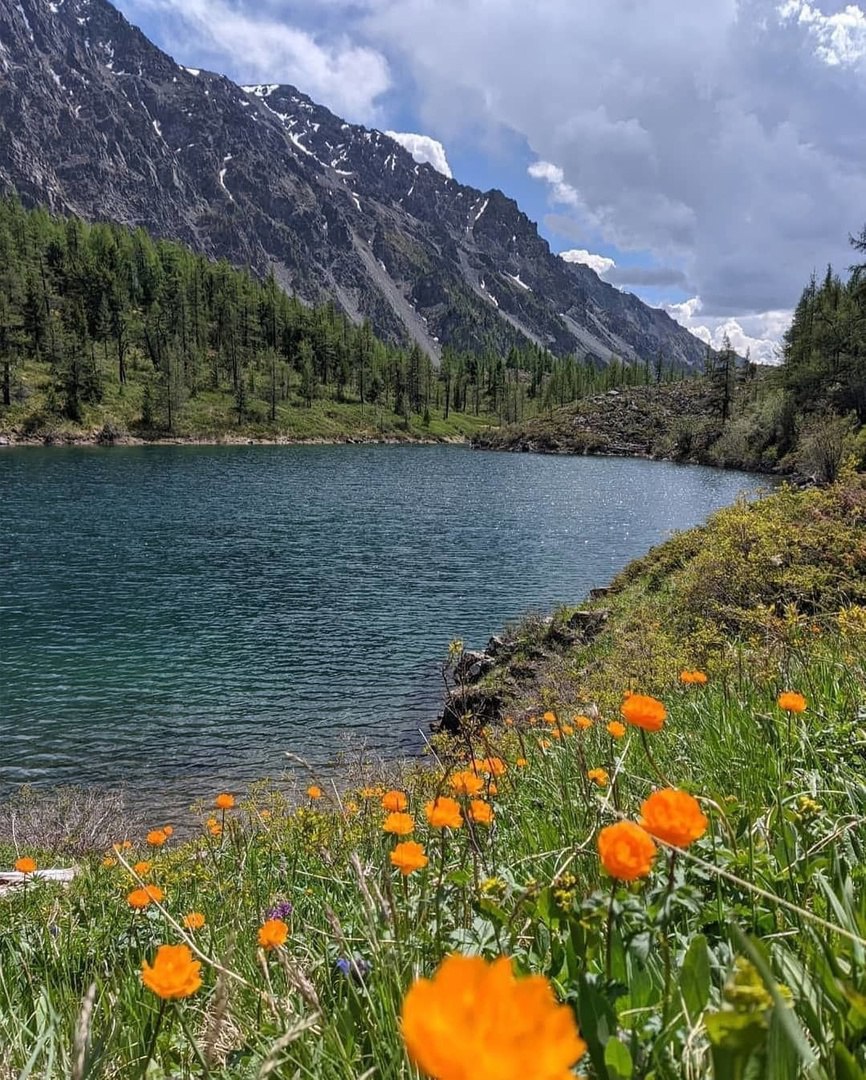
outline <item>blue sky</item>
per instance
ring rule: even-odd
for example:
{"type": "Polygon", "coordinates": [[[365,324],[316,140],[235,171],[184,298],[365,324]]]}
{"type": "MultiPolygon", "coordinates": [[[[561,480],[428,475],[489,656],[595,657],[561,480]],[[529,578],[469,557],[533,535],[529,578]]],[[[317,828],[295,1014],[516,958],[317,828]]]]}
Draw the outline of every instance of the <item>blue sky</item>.
{"type": "Polygon", "coordinates": [[[736,347],[770,361],[808,275],[831,262],[842,270],[852,261],[846,238],[866,220],[866,165],[861,128],[866,109],[866,14],[858,4],[800,0],[596,0],[338,0],[119,0],[120,10],[181,63],[218,70],[241,82],[291,82],[347,119],[388,130],[421,134],[441,143],[455,178],[480,188],[498,187],[516,199],[557,252],[570,250],[612,282],[667,310],[707,341],[729,334],[736,347]]]}

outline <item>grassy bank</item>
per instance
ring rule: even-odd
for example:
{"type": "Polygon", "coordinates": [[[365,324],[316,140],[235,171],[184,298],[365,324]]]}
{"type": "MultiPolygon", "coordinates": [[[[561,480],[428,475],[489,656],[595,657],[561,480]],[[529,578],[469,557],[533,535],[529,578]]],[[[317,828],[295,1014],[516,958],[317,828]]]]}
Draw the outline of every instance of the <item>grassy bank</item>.
{"type": "MultiPolygon", "coordinates": [[[[462,736],[440,742],[430,763],[396,779],[409,816],[388,821],[413,833],[389,834],[379,775],[361,776],[349,791],[299,780],[300,806],[265,790],[203,813],[199,838],[181,845],[170,835],[116,837],[121,850],[94,853],[68,888],[33,877],[0,900],[0,1076],[396,1077],[417,1075],[405,1043],[424,1073],[449,1079],[564,1078],[581,1048],[538,986],[461,969],[456,984],[434,981],[403,1002],[415,977],[432,974],[449,952],[512,957],[515,971],[543,976],[578,1024],[587,1046],[578,1071],[587,1077],[856,1078],[866,1075],[866,904],[863,840],[866,817],[866,483],[852,475],[830,490],[780,493],[720,512],[706,527],[675,538],[629,568],[590,607],[595,620],[567,611],[514,628],[485,689],[509,707],[504,723],[483,730],[468,717],[462,736]],[[164,944],[187,943],[194,957],[171,972],[158,964],[143,983],[141,967],[164,944]],[[661,816],[642,804],[652,791],[674,786],[698,797],[661,816]],[[643,814],[657,838],[629,827],[600,865],[599,834],[643,814]],[[418,841],[427,862],[405,875],[391,862],[398,843],[418,841]],[[424,807],[438,794],[456,799],[446,824],[424,807]],[[128,897],[147,883],[159,888],[142,909],[131,908],[128,897]],[[668,712],[634,698],[627,706],[624,691],[653,696],[668,712]],[[708,681],[683,683],[680,672],[697,669],[708,681]]],[[[51,860],[20,837],[18,848],[0,852],[6,866],[16,857],[51,860]]]]}
{"type": "Polygon", "coordinates": [[[227,391],[200,390],[194,397],[187,397],[171,428],[142,421],[147,382],[135,380],[135,368],[125,387],[106,375],[102,401],[84,406],[79,423],[60,416],[51,406],[51,371],[49,365],[29,362],[20,373],[23,390],[20,401],[0,413],[0,436],[10,444],[79,443],[138,441],[293,441],[452,440],[469,439],[490,424],[490,418],[450,410],[447,419],[442,409],[430,408],[427,412],[398,415],[385,405],[375,405],[354,400],[314,399],[308,405],[296,394],[276,404],[274,421],[270,420],[266,401],[250,401],[240,419],[234,395],[227,391]]]}

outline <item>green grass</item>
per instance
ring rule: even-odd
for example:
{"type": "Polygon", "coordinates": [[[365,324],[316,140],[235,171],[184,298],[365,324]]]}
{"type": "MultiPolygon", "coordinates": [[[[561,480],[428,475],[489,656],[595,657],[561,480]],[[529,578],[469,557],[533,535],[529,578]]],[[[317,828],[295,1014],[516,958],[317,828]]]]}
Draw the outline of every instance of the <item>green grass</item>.
{"type": "Polygon", "coordinates": [[[122,433],[144,438],[302,440],[388,439],[429,440],[469,439],[494,423],[492,417],[451,411],[446,420],[442,409],[430,408],[430,423],[425,425],[423,414],[396,415],[387,404],[362,404],[349,393],[346,401],[338,401],[333,387],[309,405],[301,400],[294,386],[287,400],[277,402],[275,422],[269,420],[269,402],[251,393],[243,422],[239,423],[233,394],[227,389],[199,391],[195,396],[186,396],[169,431],[163,420],[148,429],[141,422],[147,366],[141,360],[131,365],[129,382],[122,388],[110,368],[102,370],[103,398],[98,405],[85,405],[81,423],[74,423],[51,410],[51,373],[48,365],[29,362],[17,374],[21,390],[10,408],[0,410],[0,435],[41,438],[49,435],[60,440],[94,437],[107,425],[122,433]]]}
{"type": "MultiPolygon", "coordinates": [[[[152,858],[150,878],[165,890],[165,902],[135,915],[124,900],[134,881],[124,865],[102,866],[102,852],[81,861],[81,873],[68,889],[36,880],[0,901],[0,1076],[136,1077],[149,1063],[147,1076],[382,1078],[417,1075],[405,1056],[398,1020],[403,996],[417,973],[430,974],[449,951],[511,956],[518,971],[541,973],[574,1011],[589,1048],[580,1070],[587,1077],[850,1080],[866,1075],[866,779],[866,540],[866,483],[850,477],[831,491],[780,494],[721,512],[705,529],[679,536],[630,568],[598,603],[610,611],[605,630],[591,643],[563,643],[566,614],[516,630],[511,665],[498,679],[511,692],[512,723],[437,743],[435,759],[399,778],[431,862],[405,881],[391,868],[378,799],[363,797],[364,776],[312,803],[300,778],[297,798],[258,789],[230,813],[219,837],[203,823],[191,841],[170,843],[150,857],[140,835],[124,859],[152,858]],[[697,794],[710,821],[707,833],[683,853],[661,849],[649,878],[617,887],[600,870],[595,844],[600,827],[639,814],[640,801],[666,780],[697,794]],[[492,754],[509,764],[492,794],[496,823],[439,834],[427,825],[423,805],[459,763],[492,754]],[[140,984],[141,960],[187,936],[201,953],[204,986],[160,1015],[160,1001],[140,984]],[[668,706],[667,725],[644,741],[634,728],[618,741],[605,730],[628,687],[658,695],[668,706]],[[255,934],[269,907],[287,899],[294,905],[285,949],[259,953],[255,934]],[[782,689],[800,689],[809,701],[803,715],[787,714],[775,704],[782,689]],[[699,665],[709,672],[707,686],[683,687],[678,671],[699,665]],[[207,915],[206,928],[185,936],[179,919],[193,909],[207,915]],[[334,965],[339,958],[360,957],[363,978],[345,977],[334,965]],[[590,730],[568,732],[574,713],[591,713],[601,709],[590,730]],[[605,767],[613,783],[598,788],[585,773],[605,767]],[[516,674],[531,654],[537,674],[520,682],[516,674]],[[540,717],[552,708],[558,727],[540,717]]],[[[49,855],[22,847],[0,852],[7,862],[16,854],[49,855]]],[[[479,1065],[471,1076],[493,1080],[479,1065]]]]}

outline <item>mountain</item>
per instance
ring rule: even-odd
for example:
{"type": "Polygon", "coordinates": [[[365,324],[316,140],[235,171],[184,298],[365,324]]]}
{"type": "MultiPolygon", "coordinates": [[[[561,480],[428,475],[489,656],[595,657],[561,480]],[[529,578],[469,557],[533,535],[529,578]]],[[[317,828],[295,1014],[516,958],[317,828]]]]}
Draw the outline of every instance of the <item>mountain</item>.
{"type": "Polygon", "coordinates": [[[497,190],[480,193],[420,163],[385,133],[349,124],[289,85],[240,87],[222,75],[178,66],[105,0],[0,0],[0,189],[15,188],[26,203],[43,203],[53,210],[137,226],[264,273],[272,265],[283,286],[309,302],[331,297],[354,319],[369,318],[377,332],[398,342],[413,337],[434,357],[445,343],[459,349],[505,349],[531,340],[562,356],[574,354],[605,362],[613,353],[628,361],[654,360],[660,352],[668,362],[692,368],[702,362],[706,346],[663,313],[602,282],[590,268],[560,260],[514,201],[497,190]]]}

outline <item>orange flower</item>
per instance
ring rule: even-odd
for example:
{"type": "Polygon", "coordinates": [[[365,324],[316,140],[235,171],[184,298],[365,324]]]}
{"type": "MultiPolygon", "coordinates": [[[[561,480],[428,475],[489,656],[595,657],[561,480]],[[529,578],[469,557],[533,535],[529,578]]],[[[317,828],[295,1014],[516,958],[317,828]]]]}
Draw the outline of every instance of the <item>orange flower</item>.
{"type": "Polygon", "coordinates": [[[602,788],[607,786],[609,782],[609,776],[607,772],[604,768],[596,768],[589,770],[587,774],[588,778],[602,788]]]}
{"type": "Polygon", "coordinates": [[[186,928],[193,931],[203,928],[206,923],[205,916],[199,912],[191,912],[183,917],[183,923],[186,928]]]}
{"type": "Polygon", "coordinates": [[[570,725],[564,724],[561,729],[564,736],[571,736],[574,732],[574,728],[570,725]]]}
{"type": "Polygon", "coordinates": [[[505,763],[498,757],[490,757],[488,758],[474,761],[473,766],[476,772],[496,777],[503,775],[507,770],[505,763]]]}
{"type": "Polygon", "coordinates": [[[359,791],[359,796],[364,799],[369,799],[381,797],[383,794],[383,789],[380,787],[372,787],[368,786],[363,788],[359,791]]]}
{"type": "Polygon", "coordinates": [[[427,803],[425,807],[426,816],[430,825],[435,828],[459,828],[463,823],[459,805],[454,799],[445,796],[441,796],[432,801],[427,803]]]}
{"type": "Polygon", "coordinates": [[[590,717],[583,715],[574,716],[574,725],[579,731],[587,730],[593,726],[593,722],[590,717]]]}
{"type": "Polygon", "coordinates": [[[168,839],[163,829],[151,830],[147,835],[147,842],[150,846],[159,847],[163,846],[168,839]]]}
{"type": "Polygon", "coordinates": [[[102,863],[103,868],[111,868],[117,865],[117,860],[111,856],[107,856],[103,858],[102,863]]]}
{"type": "Polygon", "coordinates": [[[665,707],[662,702],[650,696],[635,694],[630,694],[623,702],[621,709],[622,716],[628,723],[651,732],[659,731],[663,726],[667,715],[665,707]]]}
{"type": "Polygon", "coordinates": [[[405,876],[426,866],[429,861],[421,844],[413,841],[405,841],[396,845],[394,849],[390,854],[390,862],[405,876]]]}
{"type": "Polygon", "coordinates": [[[607,724],[606,729],[611,736],[616,739],[622,738],[626,734],[626,729],[624,725],[618,721],[612,721],[607,724]]]}
{"type": "Polygon", "coordinates": [[[601,864],[609,875],[620,880],[631,881],[649,874],[658,849],[646,831],[638,825],[629,821],[622,821],[601,830],[597,842],[601,864]]]}
{"type": "Polygon", "coordinates": [[[514,720],[510,717],[506,717],[503,722],[505,726],[510,727],[514,726],[514,720]]]}
{"type": "Polygon", "coordinates": [[[37,868],[37,862],[33,859],[29,857],[20,857],[13,864],[16,871],[25,875],[30,875],[36,872],[37,868]]]}
{"type": "Polygon", "coordinates": [[[431,979],[417,979],[407,993],[402,1006],[401,1029],[410,1060],[427,1076],[447,1080],[568,1080],[571,1067],[586,1053],[586,1044],[580,1036],[570,1007],[557,1003],[548,979],[538,975],[515,979],[510,960],[503,956],[490,963],[483,958],[452,955],[445,958],[431,979]]]}
{"type": "Polygon", "coordinates": [[[414,832],[414,821],[411,815],[407,813],[398,812],[388,814],[382,826],[384,832],[404,836],[414,832]]]}
{"type": "Polygon", "coordinates": [[[318,800],[322,798],[323,794],[322,789],[317,785],[310,785],[307,790],[307,795],[312,800],[318,800]]]}
{"type": "Polygon", "coordinates": [[[450,779],[450,785],[455,792],[459,795],[466,796],[473,796],[479,793],[484,787],[484,782],[477,774],[470,770],[462,770],[453,774],[450,779]]]}
{"type": "Polygon", "coordinates": [[[498,792],[498,788],[496,783],[490,780],[487,790],[489,795],[496,795],[498,792]]]}
{"type": "Polygon", "coordinates": [[[234,796],[228,793],[220,793],[215,799],[214,804],[217,809],[224,811],[235,808],[236,802],[234,796]]]}
{"type": "Polygon", "coordinates": [[[185,998],[196,992],[202,984],[200,973],[201,963],[193,959],[193,954],[187,944],[159,946],[152,966],[145,961],[142,967],[142,981],[151,991],[164,1000],[176,1000],[185,998]]]}
{"type": "Polygon", "coordinates": [[[806,698],[801,694],[797,692],[786,691],[780,694],[777,700],[778,706],[783,710],[792,713],[802,713],[806,710],[807,706],[806,698]]]}
{"type": "Polygon", "coordinates": [[[150,872],[152,863],[142,860],[133,865],[132,869],[135,874],[140,877],[145,877],[150,872]]]}
{"type": "Polygon", "coordinates": [[[704,834],[708,825],[708,820],[701,810],[698,801],[689,793],[675,789],[664,789],[653,792],[641,805],[641,824],[651,834],[658,839],[674,846],[684,848],[704,834]]]}
{"type": "Polygon", "coordinates": [[[172,837],[174,830],[172,825],[168,824],[163,826],[162,831],[165,833],[166,837],[172,837]]]}
{"type": "Polygon", "coordinates": [[[288,936],[288,926],[283,920],[277,919],[269,919],[259,928],[258,935],[258,942],[261,947],[268,950],[272,950],[283,946],[288,936]]]}
{"type": "Polygon", "coordinates": [[[680,673],[680,681],[685,685],[695,684],[702,685],[707,683],[708,679],[707,675],[703,672],[699,670],[689,671],[685,670],[680,673]]]}
{"type": "Polygon", "coordinates": [[[223,826],[218,822],[214,821],[208,823],[208,830],[211,836],[217,838],[221,837],[223,830],[223,826]]]}
{"type": "Polygon", "coordinates": [[[552,711],[548,711],[543,714],[543,718],[545,722],[552,726],[557,724],[557,719],[556,714],[552,711]]]}
{"type": "Polygon", "coordinates": [[[539,738],[538,741],[538,746],[543,750],[550,748],[551,744],[550,740],[545,738],[539,738]]]}
{"type": "Polygon", "coordinates": [[[523,768],[528,766],[528,760],[524,757],[520,756],[515,761],[515,766],[523,768]]]}
{"type": "Polygon", "coordinates": [[[390,790],[382,796],[381,804],[384,809],[389,812],[401,812],[406,810],[408,805],[408,800],[406,796],[402,791],[396,790],[390,790]]]}
{"type": "Polygon", "coordinates": [[[490,825],[492,822],[494,814],[491,806],[482,800],[471,800],[468,815],[475,824],[490,825]]]}
{"type": "Polygon", "coordinates": [[[164,898],[164,892],[160,887],[151,884],[135,889],[128,894],[127,900],[130,907],[140,910],[146,908],[152,901],[161,902],[164,898]]]}
{"type": "Polygon", "coordinates": [[[562,731],[558,727],[551,730],[550,733],[551,737],[555,740],[561,740],[562,736],[562,731]]]}

